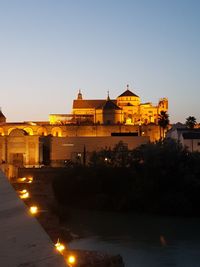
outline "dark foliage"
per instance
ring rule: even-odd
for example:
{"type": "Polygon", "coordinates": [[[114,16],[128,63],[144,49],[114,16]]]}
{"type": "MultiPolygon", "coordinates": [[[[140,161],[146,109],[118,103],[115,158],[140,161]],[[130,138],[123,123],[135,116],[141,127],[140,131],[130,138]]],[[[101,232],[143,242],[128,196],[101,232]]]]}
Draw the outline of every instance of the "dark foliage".
{"type": "Polygon", "coordinates": [[[194,116],[190,116],[186,118],[186,123],[185,123],[188,128],[190,129],[194,129],[194,128],[197,123],[196,118],[194,116]]]}
{"type": "Polygon", "coordinates": [[[200,153],[190,153],[179,144],[170,139],[166,139],[157,143],[152,143],[141,146],[133,151],[129,151],[123,143],[119,143],[113,150],[103,150],[92,155],[89,168],[80,166],[75,168],[69,169],[66,177],[60,177],[54,180],[53,186],[57,199],[63,204],[79,207],[109,210],[132,210],[142,212],[147,212],[172,215],[200,216],[200,212],[199,208],[200,204],[200,153]]]}
{"type": "Polygon", "coordinates": [[[160,115],[159,113],[158,122],[159,127],[160,125],[160,131],[162,128],[162,136],[160,136],[160,139],[164,138],[164,133],[166,128],[168,127],[169,123],[169,116],[166,111],[161,111],[160,115]]]}

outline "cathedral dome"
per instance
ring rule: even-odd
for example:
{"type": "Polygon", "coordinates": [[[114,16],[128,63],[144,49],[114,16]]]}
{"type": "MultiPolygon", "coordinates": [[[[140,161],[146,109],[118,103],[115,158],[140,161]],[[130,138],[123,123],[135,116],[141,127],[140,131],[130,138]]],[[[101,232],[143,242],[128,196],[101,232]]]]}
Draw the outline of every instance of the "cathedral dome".
{"type": "Polygon", "coordinates": [[[127,85],[127,87],[126,91],[124,91],[121,95],[117,97],[117,104],[119,107],[128,106],[138,106],[140,103],[140,97],[131,91],[129,89],[129,85],[127,85]]]}
{"type": "Polygon", "coordinates": [[[117,97],[138,97],[139,99],[139,96],[138,96],[131,91],[129,89],[129,85],[127,85],[127,87],[126,91],[125,91],[119,96],[117,97]]]}

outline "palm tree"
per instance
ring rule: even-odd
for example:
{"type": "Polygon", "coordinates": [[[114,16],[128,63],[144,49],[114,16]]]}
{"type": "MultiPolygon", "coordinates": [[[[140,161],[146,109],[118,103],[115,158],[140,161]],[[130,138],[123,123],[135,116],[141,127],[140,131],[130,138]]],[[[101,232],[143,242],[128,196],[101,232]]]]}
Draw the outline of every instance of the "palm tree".
{"type": "Polygon", "coordinates": [[[197,122],[196,123],[196,118],[193,116],[188,116],[190,117],[186,118],[186,124],[185,122],[186,126],[190,129],[193,129],[197,122]]]}
{"type": "Polygon", "coordinates": [[[165,129],[166,129],[169,124],[169,116],[166,111],[161,111],[158,118],[158,124],[160,127],[160,139],[161,137],[161,128],[163,131],[162,138],[164,138],[165,129]]]}

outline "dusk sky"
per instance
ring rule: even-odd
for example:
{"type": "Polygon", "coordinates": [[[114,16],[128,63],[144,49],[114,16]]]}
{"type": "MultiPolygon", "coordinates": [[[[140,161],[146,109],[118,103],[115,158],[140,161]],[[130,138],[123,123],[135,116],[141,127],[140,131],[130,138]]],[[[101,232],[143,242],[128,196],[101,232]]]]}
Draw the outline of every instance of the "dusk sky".
{"type": "Polygon", "coordinates": [[[115,98],[125,90],[127,83],[132,91],[141,97],[142,102],[150,102],[157,103],[160,97],[169,97],[169,113],[171,122],[185,122],[185,118],[191,115],[196,117],[199,123],[200,119],[200,0],[72,0],[0,0],[0,105],[8,121],[39,121],[48,120],[48,113],[70,113],[73,99],[77,97],[78,90],[82,89],[83,97],[87,99],[101,99],[106,98],[108,89],[111,98],[115,98]]]}

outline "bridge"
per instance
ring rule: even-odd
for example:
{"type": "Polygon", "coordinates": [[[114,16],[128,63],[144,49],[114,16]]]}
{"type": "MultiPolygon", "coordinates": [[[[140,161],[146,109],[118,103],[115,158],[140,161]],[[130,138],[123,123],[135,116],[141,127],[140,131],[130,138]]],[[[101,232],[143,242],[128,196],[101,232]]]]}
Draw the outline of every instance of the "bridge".
{"type": "Polygon", "coordinates": [[[0,170],[0,241],[0,267],[66,267],[67,265],[63,257],[56,249],[49,237],[34,217],[30,215],[27,208],[17,195],[5,175],[0,170]]]}

